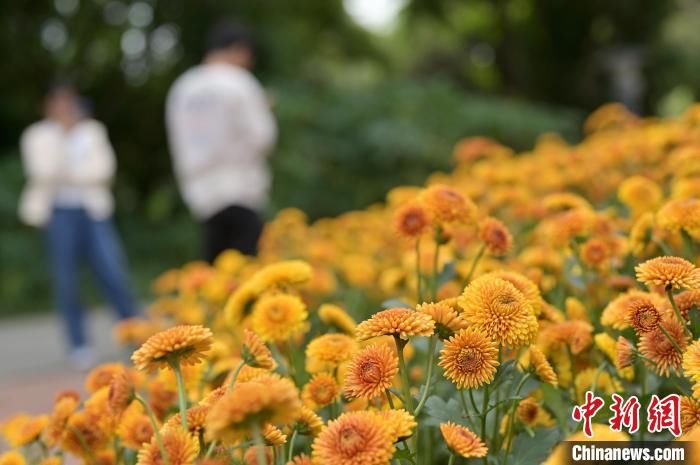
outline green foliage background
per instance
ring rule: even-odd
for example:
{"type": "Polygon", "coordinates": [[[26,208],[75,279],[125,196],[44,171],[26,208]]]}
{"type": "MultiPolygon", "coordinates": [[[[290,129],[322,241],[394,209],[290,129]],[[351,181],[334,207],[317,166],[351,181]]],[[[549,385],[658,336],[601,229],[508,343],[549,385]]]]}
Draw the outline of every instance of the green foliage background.
{"type": "Polygon", "coordinates": [[[691,101],[699,88],[700,39],[693,18],[700,18],[700,10],[690,2],[668,0],[563,2],[556,0],[407,0],[394,30],[376,35],[358,26],[345,11],[341,0],[321,0],[236,2],[175,0],[55,0],[36,2],[4,2],[0,9],[0,49],[3,59],[0,88],[0,314],[51,306],[41,234],[17,223],[16,204],[23,181],[17,146],[21,130],[37,118],[42,95],[52,76],[71,76],[94,102],[96,116],[107,124],[120,163],[115,189],[118,203],[117,220],[130,259],[135,283],[142,295],[157,272],[198,257],[198,231],[182,204],[174,184],[163,123],[163,103],[169,86],[177,75],[200,60],[204,33],[215,18],[237,16],[254,26],[259,40],[258,75],[273,99],[281,136],[272,158],[274,182],[268,216],[283,207],[300,207],[313,219],[380,201],[391,186],[404,183],[421,183],[430,172],[449,169],[452,146],[460,137],[485,134],[520,150],[530,147],[542,132],[557,131],[574,142],[584,114],[612,97],[600,56],[622,45],[644,51],[644,111],[673,113],[691,101]],[[122,45],[125,31],[137,30],[152,45],[154,34],[163,27],[176,31],[177,43],[168,55],[158,57],[149,47],[139,56],[125,56],[122,45]],[[53,50],[41,39],[48,27],[58,25],[67,33],[64,45],[53,50]],[[141,25],[130,24],[129,13],[139,3],[151,12],[150,21],[141,25]]]}

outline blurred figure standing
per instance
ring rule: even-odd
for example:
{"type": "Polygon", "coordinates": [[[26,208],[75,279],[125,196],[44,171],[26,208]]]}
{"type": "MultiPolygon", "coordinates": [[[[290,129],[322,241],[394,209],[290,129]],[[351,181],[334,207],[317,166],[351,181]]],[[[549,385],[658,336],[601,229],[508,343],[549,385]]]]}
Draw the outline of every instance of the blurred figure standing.
{"type": "Polygon", "coordinates": [[[110,185],[115,172],[115,157],[104,126],[96,120],[87,117],[87,110],[74,88],[68,84],[61,84],[53,87],[44,100],[44,119],[26,128],[21,138],[21,149],[27,184],[22,196],[19,210],[22,221],[44,230],[50,259],[56,304],[64,322],[70,349],[70,359],[78,369],[88,369],[95,361],[86,333],[84,312],[79,295],[79,265],[83,259],[87,259],[105,294],[121,319],[135,316],[136,308],[127,277],[120,243],[110,219],[113,209],[113,202],[110,185]]]}
{"type": "Polygon", "coordinates": [[[172,155],[181,192],[192,213],[203,224],[204,246],[204,257],[211,262],[225,249],[235,249],[245,254],[255,255],[263,225],[260,214],[266,203],[271,178],[266,158],[276,137],[276,125],[265,92],[250,71],[254,63],[253,39],[245,26],[231,22],[221,22],[210,31],[203,63],[182,74],[173,85],[167,98],[166,119],[172,155]]]}

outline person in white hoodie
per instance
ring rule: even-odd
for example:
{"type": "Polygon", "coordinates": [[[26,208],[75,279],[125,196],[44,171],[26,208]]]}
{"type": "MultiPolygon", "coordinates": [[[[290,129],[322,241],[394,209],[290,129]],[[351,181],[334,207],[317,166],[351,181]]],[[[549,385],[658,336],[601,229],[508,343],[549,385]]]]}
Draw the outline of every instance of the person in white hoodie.
{"type": "Polygon", "coordinates": [[[86,332],[84,311],[80,301],[79,268],[84,258],[88,261],[104,292],[121,320],[137,315],[135,302],[129,285],[120,243],[110,219],[113,209],[113,200],[110,189],[116,166],[114,153],[104,125],[87,117],[86,110],[74,88],[69,83],[54,85],[44,101],[44,119],[29,126],[21,136],[21,154],[27,182],[20,201],[19,214],[25,223],[43,230],[49,254],[56,304],[64,323],[70,350],[70,358],[78,368],[89,368],[95,361],[86,332]]]}
{"type": "Polygon", "coordinates": [[[203,226],[205,258],[211,262],[224,250],[235,249],[247,255],[256,255],[258,239],[262,231],[261,213],[266,203],[271,177],[267,162],[267,156],[276,138],[276,125],[265,92],[250,71],[254,62],[254,50],[252,38],[246,26],[226,20],[216,25],[210,33],[203,62],[187,71],[175,81],[169,93],[166,106],[166,121],[172,156],[181,193],[192,214],[203,226]]]}

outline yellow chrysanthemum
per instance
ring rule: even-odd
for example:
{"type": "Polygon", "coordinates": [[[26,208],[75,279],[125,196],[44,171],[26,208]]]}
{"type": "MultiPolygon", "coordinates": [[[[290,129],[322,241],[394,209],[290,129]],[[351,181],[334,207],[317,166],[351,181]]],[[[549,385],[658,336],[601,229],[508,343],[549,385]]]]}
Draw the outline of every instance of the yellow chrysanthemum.
{"type": "Polygon", "coordinates": [[[634,375],[634,370],[630,367],[621,367],[618,362],[617,351],[617,341],[607,333],[599,333],[594,336],[595,344],[608,358],[615,366],[620,377],[627,380],[633,379],[634,375]]]}
{"type": "Polygon", "coordinates": [[[242,356],[246,363],[248,365],[255,368],[261,368],[267,370],[274,370],[277,365],[269,349],[254,332],[246,328],[243,333],[242,356]]]}
{"type": "Polygon", "coordinates": [[[9,445],[14,448],[20,448],[38,439],[49,423],[49,418],[47,415],[33,416],[22,414],[18,414],[8,420],[1,425],[0,431],[9,445]]]}
{"type": "Polygon", "coordinates": [[[67,423],[71,415],[77,411],[79,404],[79,400],[71,396],[66,396],[58,399],[55,404],[46,427],[43,434],[43,440],[49,447],[53,447],[60,439],[65,429],[67,423]]]}
{"type": "Polygon", "coordinates": [[[387,410],[381,410],[376,413],[384,423],[388,425],[391,430],[391,436],[394,443],[404,440],[413,435],[413,432],[417,425],[415,417],[403,409],[391,409],[387,410]]]}
{"type": "Polygon", "coordinates": [[[238,383],[216,403],[211,407],[206,420],[206,434],[209,439],[218,439],[232,443],[247,436],[255,423],[260,427],[267,423],[278,424],[291,422],[296,418],[298,410],[301,406],[298,390],[290,380],[274,375],[266,375],[247,382],[238,383]]]}
{"type": "Polygon", "coordinates": [[[265,424],[262,429],[262,435],[266,445],[274,447],[284,445],[287,441],[287,436],[283,432],[273,425],[269,424],[265,424]]]}
{"type": "Polygon", "coordinates": [[[394,448],[391,428],[383,422],[381,418],[373,412],[364,411],[345,413],[336,419],[329,422],[327,427],[317,436],[312,445],[314,463],[328,465],[386,465],[394,454],[394,448]]]}
{"type": "Polygon", "coordinates": [[[623,181],[618,188],[618,197],[622,203],[626,205],[633,213],[638,214],[649,211],[655,210],[660,204],[663,198],[663,193],[659,185],[653,181],[643,176],[631,176],[623,181]]]}
{"type": "Polygon", "coordinates": [[[511,283],[502,279],[490,276],[485,276],[476,279],[467,286],[459,300],[459,304],[463,310],[462,317],[474,328],[485,333],[489,338],[504,346],[513,347],[529,344],[532,340],[538,328],[537,321],[533,309],[522,293],[515,288],[511,283]]]}
{"type": "Polygon", "coordinates": [[[539,289],[535,283],[525,275],[513,271],[505,270],[497,270],[481,276],[489,276],[501,279],[509,282],[519,291],[520,291],[531,306],[535,314],[536,315],[540,315],[543,304],[543,300],[539,289]]]}
{"type": "Polygon", "coordinates": [[[467,327],[467,323],[453,307],[444,301],[434,303],[427,303],[419,304],[416,308],[417,311],[429,315],[435,322],[435,332],[439,335],[441,339],[446,339],[458,331],[467,327]]]}
{"type": "MultiPolygon", "coordinates": [[[[180,427],[175,426],[165,428],[161,431],[161,435],[163,446],[169,460],[169,465],[192,465],[199,454],[200,449],[199,442],[196,437],[180,427]]],[[[154,436],[150,442],[139,451],[137,465],[160,465],[164,463],[160,448],[157,440],[154,436]]]]}
{"type": "Polygon", "coordinates": [[[270,342],[285,342],[303,330],[307,315],[306,306],[298,296],[289,294],[277,293],[263,296],[254,304],[251,323],[254,331],[264,340],[270,342]]]}
{"type": "Polygon", "coordinates": [[[97,366],[90,371],[87,376],[84,384],[85,390],[89,393],[93,393],[102,388],[110,385],[115,374],[122,372],[126,367],[120,363],[106,363],[97,366]]]}
{"type": "Polygon", "coordinates": [[[134,398],[134,387],[126,369],[122,369],[114,375],[108,389],[108,404],[111,414],[117,417],[127,408],[134,398]]]}
{"type": "Polygon", "coordinates": [[[629,240],[630,248],[633,254],[638,257],[644,256],[646,254],[651,253],[652,249],[653,230],[655,222],[653,213],[648,212],[643,214],[635,221],[630,230],[629,235],[629,240]]]}
{"type": "Polygon", "coordinates": [[[694,384],[693,390],[694,392],[693,397],[700,398],[700,340],[696,340],[689,346],[683,355],[682,365],[684,372],[684,376],[690,379],[694,384]]]}
{"type": "Polygon", "coordinates": [[[355,329],[357,324],[344,309],[339,306],[331,304],[324,304],[319,307],[318,313],[320,320],[327,325],[332,326],[351,336],[355,336],[355,329]]]}
{"type": "Polygon", "coordinates": [[[302,399],[305,405],[315,410],[326,406],[334,402],[338,397],[340,393],[340,389],[334,377],[326,373],[316,373],[304,387],[302,391],[302,399]]]}
{"type": "Polygon", "coordinates": [[[612,394],[618,392],[622,392],[622,387],[621,383],[606,371],[590,367],[580,371],[576,375],[575,382],[574,382],[578,396],[578,401],[583,403],[585,392],[591,390],[597,392],[604,392],[608,394],[612,394]]]}
{"type": "Polygon", "coordinates": [[[323,419],[307,406],[302,406],[299,410],[296,420],[297,428],[300,434],[309,435],[315,437],[320,433],[324,426],[323,419]]]}
{"type": "Polygon", "coordinates": [[[464,458],[483,457],[487,454],[488,450],[486,446],[475,433],[471,432],[468,428],[451,422],[440,424],[440,430],[447,446],[452,452],[464,458]]]}
{"type": "Polygon", "coordinates": [[[356,332],[358,340],[362,341],[375,337],[389,335],[406,340],[410,337],[417,336],[429,336],[433,334],[435,325],[434,320],[428,315],[404,308],[392,308],[375,313],[370,319],[364,321],[358,325],[356,332]]]}
{"type": "Polygon", "coordinates": [[[626,318],[629,325],[639,334],[647,333],[656,329],[661,318],[661,314],[654,304],[651,299],[640,296],[633,299],[629,299],[626,318]]]}
{"type": "Polygon", "coordinates": [[[498,351],[497,344],[491,340],[483,333],[470,328],[461,330],[446,342],[440,353],[439,366],[443,368],[445,377],[457,385],[458,389],[469,388],[477,388],[492,381],[498,365],[498,351]]]}
{"type": "Polygon", "coordinates": [[[106,423],[98,417],[86,410],[75,413],[69,418],[60,444],[62,449],[82,458],[88,458],[93,451],[102,449],[108,445],[111,431],[106,430],[104,424],[106,423]]]}
{"type": "Polygon", "coordinates": [[[309,373],[330,372],[334,371],[343,363],[348,361],[357,350],[358,346],[356,341],[351,337],[345,334],[335,333],[315,337],[308,345],[306,349],[306,369],[309,373]]]}
{"type": "Polygon", "coordinates": [[[531,345],[528,352],[529,356],[529,363],[533,368],[536,374],[542,381],[555,387],[558,387],[558,378],[556,373],[544,354],[538,346],[531,345]]]}
{"type": "Polygon", "coordinates": [[[619,336],[616,342],[615,351],[615,361],[616,365],[621,369],[626,369],[631,368],[636,358],[635,349],[631,342],[625,338],[621,336],[619,336]]]}
{"type": "Polygon", "coordinates": [[[645,284],[650,287],[655,286],[660,286],[674,288],[678,288],[695,289],[700,288],[700,269],[696,268],[693,264],[682,258],[671,256],[665,256],[651,259],[635,267],[637,280],[645,284]]]}
{"type": "Polygon", "coordinates": [[[23,454],[15,450],[13,450],[0,454],[0,465],[26,465],[26,460],[23,454]]]}
{"type": "Polygon", "coordinates": [[[180,325],[158,333],[152,336],[130,357],[138,370],[146,371],[169,367],[172,360],[179,360],[181,365],[195,365],[204,360],[206,352],[210,349],[213,341],[212,331],[207,328],[197,325],[180,325]]]}
{"type": "Polygon", "coordinates": [[[395,352],[385,345],[368,346],[353,357],[347,369],[345,380],[345,393],[349,398],[362,397],[368,399],[383,395],[388,388],[392,386],[394,378],[398,372],[398,358],[395,352]]]}

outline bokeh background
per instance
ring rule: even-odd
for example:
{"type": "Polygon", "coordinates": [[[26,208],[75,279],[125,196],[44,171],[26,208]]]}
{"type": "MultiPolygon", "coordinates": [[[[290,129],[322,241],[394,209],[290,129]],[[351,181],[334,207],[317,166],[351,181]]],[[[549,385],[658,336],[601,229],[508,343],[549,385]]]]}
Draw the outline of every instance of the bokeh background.
{"type": "Polygon", "coordinates": [[[92,100],[96,116],[107,125],[118,156],[117,223],[126,245],[135,284],[144,297],[150,280],[160,271],[198,257],[198,231],[180,200],[174,182],[163,123],[163,106],[167,90],[177,75],[200,60],[205,30],[219,17],[236,17],[250,24],[257,33],[259,56],[257,74],[273,99],[281,133],[273,155],[274,185],[268,216],[283,207],[300,207],[313,219],[377,202],[392,185],[422,181],[431,172],[449,167],[453,144],[466,135],[487,135],[518,149],[527,150],[542,133],[555,131],[576,142],[584,115],[605,101],[618,100],[640,114],[667,115],[683,111],[700,92],[700,3],[693,0],[351,0],[244,1],[184,0],[39,0],[1,3],[0,12],[0,315],[51,309],[49,287],[40,234],[18,223],[15,209],[23,181],[17,144],[22,129],[37,119],[41,96],[54,76],[71,77],[92,100]]]}

